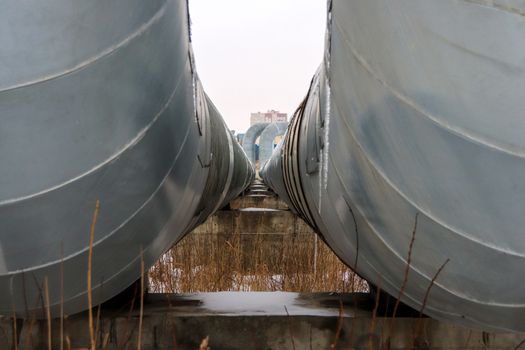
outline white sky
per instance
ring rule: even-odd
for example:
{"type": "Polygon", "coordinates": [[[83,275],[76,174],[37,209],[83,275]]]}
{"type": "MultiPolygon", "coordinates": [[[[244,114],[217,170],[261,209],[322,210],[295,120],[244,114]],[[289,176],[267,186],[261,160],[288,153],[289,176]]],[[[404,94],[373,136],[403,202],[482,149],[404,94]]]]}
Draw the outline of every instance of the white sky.
{"type": "Polygon", "coordinates": [[[323,56],[326,13],[326,0],[190,0],[190,11],[192,22],[192,37],[197,69],[205,90],[220,111],[230,128],[239,132],[245,132],[249,126],[249,117],[251,112],[265,111],[273,109],[292,114],[307,92],[311,78],[320,64],[323,56]]]}

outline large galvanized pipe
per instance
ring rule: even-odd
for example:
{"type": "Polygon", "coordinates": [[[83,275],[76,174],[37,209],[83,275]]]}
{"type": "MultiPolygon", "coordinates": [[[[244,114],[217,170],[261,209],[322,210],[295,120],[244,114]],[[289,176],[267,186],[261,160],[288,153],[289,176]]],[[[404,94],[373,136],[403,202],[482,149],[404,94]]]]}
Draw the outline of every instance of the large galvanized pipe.
{"type": "Polygon", "coordinates": [[[259,161],[262,167],[268,161],[272,154],[274,149],[274,143],[276,137],[283,136],[287,128],[288,124],[287,122],[280,122],[276,123],[271,123],[264,129],[260,135],[259,148],[259,161]]]}
{"type": "Polygon", "coordinates": [[[361,275],[393,296],[431,316],[478,328],[525,331],[525,284],[520,281],[525,272],[525,180],[525,121],[523,117],[525,82],[525,5],[520,1],[392,0],[329,1],[328,27],[325,59],[314,79],[307,97],[291,123],[280,153],[276,151],[262,174],[266,182],[291,203],[297,212],[319,231],[335,252],[361,275]]]}
{"type": "Polygon", "coordinates": [[[271,123],[257,123],[251,126],[247,131],[243,139],[243,148],[245,152],[250,160],[255,166],[256,162],[256,144],[257,138],[259,138],[261,134],[271,123]]]}
{"type": "Polygon", "coordinates": [[[253,177],[251,164],[204,93],[197,77],[189,40],[187,4],[184,0],[46,1],[29,0],[22,2],[1,2],[0,10],[0,174],[0,314],[30,315],[46,305],[56,316],[62,303],[66,315],[88,308],[87,274],[91,272],[93,304],[97,304],[117,294],[141,276],[141,259],[147,268],[177,240],[246,187],[253,177]],[[100,206],[93,239],[93,249],[89,251],[90,229],[97,200],[100,206]],[[43,305],[44,279],[49,293],[49,304],[43,305]],[[93,262],[89,270],[88,257],[91,253],[93,262]]]}

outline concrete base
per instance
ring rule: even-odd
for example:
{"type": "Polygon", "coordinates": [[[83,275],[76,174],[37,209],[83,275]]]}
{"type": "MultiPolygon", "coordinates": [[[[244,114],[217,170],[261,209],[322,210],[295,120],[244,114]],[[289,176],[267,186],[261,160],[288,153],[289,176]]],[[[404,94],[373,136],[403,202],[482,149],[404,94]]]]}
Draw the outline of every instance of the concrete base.
{"type": "Polygon", "coordinates": [[[284,202],[274,195],[260,194],[251,194],[234,199],[230,204],[231,209],[254,208],[268,208],[273,209],[288,210],[288,207],[285,202],[284,202]]]}
{"type": "MultiPolygon", "coordinates": [[[[185,295],[152,294],[147,296],[142,318],[140,313],[139,300],[135,300],[135,308],[130,311],[130,305],[119,308],[103,306],[99,322],[94,309],[94,320],[98,349],[137,349],[140,319],[142,319],[141,348],[145,350],[162,349],[198,349],[205,338],[210,349],[430,349],[517,349],[525,338],[525,334],[509,333],[488,333],[472,330],[426,318],[401,317],[394,319],[373,316],[373,303],[366,294],[301,294],[276,292],[266,293],[208,293],[185,295]]],[[[64,319],[63,338],[64,349],[88,349],[90,345],[89,317],[87,312],[64,319]]],[[[48,349],[48,324],[44,321],[17,321],[18,349],[48,349]]],[[[0,349],[14,349],[14,323],[8,317],[0,320],[0,349]]],[[[60,319],[51,322],[52,349],[60,349],[60,319]]]]}

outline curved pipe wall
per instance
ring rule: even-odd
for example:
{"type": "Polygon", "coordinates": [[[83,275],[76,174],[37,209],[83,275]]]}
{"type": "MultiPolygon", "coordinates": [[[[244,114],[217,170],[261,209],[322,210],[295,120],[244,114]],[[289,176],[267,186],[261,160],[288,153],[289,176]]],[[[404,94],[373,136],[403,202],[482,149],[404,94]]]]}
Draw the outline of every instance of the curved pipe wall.
{"type": "Polygon", "coordinates": [[[210,126],[210,130],[213,130],[211,141],[209,163],[203,166],[209,167],[207,181],[202,195],[202,199],[197,211],[200,213],[198,221],[200,223],[204,222],[207,218],[217,210],[225,206],[245,189],[254,180],[254,169],[251,163],[225,123],[218,111],[209,98],[205,96],[204,102],[209,113],[208,115],[210,126]]]}
{"type": "Polygon", "coordinates": [[[525,241],[521,230],[525,225],[524,141],[525,120],[518,111],[524,111],[525,71],[525,24],[518,10],[503,8],[498,0],[488,5],[472,1],[332,0],[330,4],[325,60],[314,78],[306,99],[294,116],[280,152],[276,151],[263,172],[264,179],[281,197],[288,198],[293,208],[320,233],[338,256],[365,278],[416,309],[434,317],[480,328],[525,331],[525,284],[518,282],[525,271],[525,241]],[[409,273],[405,275],[410,254],[409,273]]]}
{"type": "Polygon", "coordinates": [[[300,215],[296,210],[291,200],[288,195],[284,181],[284,178],[282,168],[282,155],[283,141],[281,141],[274,150],[271,157],[265,164],[259,173],[261,177],[267,185],[277,193],[278,193],[280,198],[284,201],[293,212],[300,215]]]}
{"type": "Polygon", "coordinates": [[[287,122],[281,122],[279,123],[272,123],[265,128],[260,135],[259,148],[259,158],[261,166],[265,164],[270,158],[273,152],[274,148],[274,141],[277,136],[282,136],[286,131],[288,124],[287,122]]]}
{"type": "Polygon", "coordinates": [[[183,0],[123,1],[94,0],[72,4],[64,0],[41,1],[29,0],[23,3],[4,3],[0,5],[0,39],[2,63],[0,70],[0,221],[0,313],[26,316],[41,308],[43,281],[48,281],[51,312],[57,316],[62,298],[65,313],[70,314],[87,308],[87,282],[90,227],[96,201],[100,199],[100,209],[93,242],[92,291],[94,305],[116,295],[140,277],[142,258],[147,268],[175,242],[245,188],[253,177],[253,168],[204,92],[196,75],[189,40],[187,5],[183,0]],[[127,16],[120,16],[125,7],[127,16]]]}
{"type": "Polygon", "coordinates": [[[256,140],[270,123],[257,123],[250,127],[247,131],[244,137],[243,142],[243,148],[249,159],[254,166],[256,161],[255,144],[256,140]]]}

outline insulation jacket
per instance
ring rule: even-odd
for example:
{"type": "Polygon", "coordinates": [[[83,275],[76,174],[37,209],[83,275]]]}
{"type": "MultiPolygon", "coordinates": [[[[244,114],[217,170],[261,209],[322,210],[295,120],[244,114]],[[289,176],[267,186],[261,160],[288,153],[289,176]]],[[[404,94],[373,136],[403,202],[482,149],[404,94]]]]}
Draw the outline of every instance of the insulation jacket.
{"type": "Polygon", "coordinates": [[[332,0],[329,5],[324,61],[315,76],[305,101],[298,110],[279,151],[274,153],[263,172],[263,179],[319,232],[339,257],[369,281],[417,310],[436,318],[478,328],[525,331],[525,284],[520,282],[525,270],[525,214],[525,137],[524,99],[525,83],[525,38],[524,6],[522,1],[390,0],[332,0]]]}
{"type": "Polygon", "coordinates": [[[1,2],[0,12],[0,165],[0,314],[27,316],[42,308],[45,280],[49,293],[49,307],[56,316],[62,303],[66,315],[88,308],[87,275],[91,272],[93,305],[103,302],[122,291],[141,276],[141,259],[147,269],[157,258],[194,227],[242,191],[252,181],[254,172],[244,153],[227,128],[219,113],[204,93],[196,72],[190,43],[187,2],[182,0],[48,1],[27,0],[23,2],[1,2]],[[88,269],[90,233],[97,200],[100,204],[93,237],[92,266],[88,269]]]}

